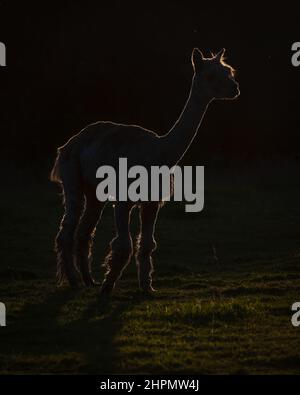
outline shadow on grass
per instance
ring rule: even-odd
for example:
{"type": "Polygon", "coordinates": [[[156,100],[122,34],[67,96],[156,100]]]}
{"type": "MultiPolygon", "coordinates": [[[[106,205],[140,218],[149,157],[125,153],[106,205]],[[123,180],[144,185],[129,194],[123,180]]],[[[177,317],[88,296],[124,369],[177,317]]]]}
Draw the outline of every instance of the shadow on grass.
{"type": "Polygon", "coordinates": [[[116,373],[118,368],[118,364],[123,362],[118,350],[118,345],[115,339],[123,325],[123,314],[145,299],[143,295],[131,292],[120,298],[116,297],[101,300],[97,295],[98,291],[90,290],[75,291],[67,289],[52,289],[40,303],[29,303],[7,327],[1,339],[0,361],[2,372],[10,373],[29,373],[33,371],[37,373],[72,373],[93,374],[116,373]],[[86,305],[86,298],[88,293],[89,300],[86,305]]]}

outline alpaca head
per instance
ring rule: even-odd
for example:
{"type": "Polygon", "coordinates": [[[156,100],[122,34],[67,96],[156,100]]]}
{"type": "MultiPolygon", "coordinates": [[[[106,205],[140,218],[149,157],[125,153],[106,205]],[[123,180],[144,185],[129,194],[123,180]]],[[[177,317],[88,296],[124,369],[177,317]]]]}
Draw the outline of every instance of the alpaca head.
{"type": "Polygon", "coordinates": [[[199,49],[195,48],[192,54],[192,59],[195,75],[195,82],[201,86],[201,89],[205,89],[209,96],[215,99],[235,99],[240,95],[239,86],[234,77],[235,71],[231,66],[225,63],[224,58],[225,48],[218,53],[210,58],[205,58],[199,49]]]}

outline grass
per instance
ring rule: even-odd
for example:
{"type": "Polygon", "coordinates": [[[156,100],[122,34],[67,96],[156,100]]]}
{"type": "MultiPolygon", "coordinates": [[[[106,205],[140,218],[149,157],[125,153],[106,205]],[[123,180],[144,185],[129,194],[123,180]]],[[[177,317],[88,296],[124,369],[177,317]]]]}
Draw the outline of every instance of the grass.
{"type": "MultiPolygon", "coordinates": [[[[208,171],[206,175],[205,210],[200,213],[185,213],[182,204],[168,204],[162,209],[157,228],[158,250],[155,255],[154,286],[159,290],[153,297],[145,296],[138,291],[135,266],[132,261],[109,301],[100,300],[97,289],[71,290],[67,287],[56,288],[54,283],[55,259],[52,249],[61,213],[60,199],[56,187],[43,181],[26,180],[22,177],[13,181],[3,180],[1,238],[3,242],[0,275],[0,300],[7,306],[7,327],[0,329],[0,373],[52,373],[194,373],[201,374],[236,373],[253,374],[300,373],[299,329],[291,325],[291,305],[300,299],[300,250],[299,217],[300,185],[297,181],[298,167],[282,165],[251,169],[208,171]]],[[[93,270],[98,280],[104,276],[101,264],[113,232],[112,208],[107,208],[96,237],[93,270]]],[[[137,212],[133,219],[133,234],[137,233],[137,212]]]]}

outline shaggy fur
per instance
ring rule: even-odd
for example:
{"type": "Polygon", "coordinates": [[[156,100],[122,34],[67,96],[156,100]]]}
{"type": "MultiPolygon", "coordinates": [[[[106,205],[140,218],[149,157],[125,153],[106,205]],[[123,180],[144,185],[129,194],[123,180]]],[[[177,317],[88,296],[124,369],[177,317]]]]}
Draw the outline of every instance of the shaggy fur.
{"type": "MultiPolygon", "coordinates": [[[[134,125],[124,125],[111,122],[100,122],[90,125],[74,136],[63,146],[58,149],[58,154],[51,175],[51,180],[60,183],[63,189],[65,211],[55,243],[57,255],[57,280],[60,285],[66,278],[72,287],[78,287],[82,281],[86,286],[95,285],[91,272],[90,264],[94,232],[106,204],[97,201],[95,191],[97,186],[96,171],[100,166],[109,165],[117,169],[119,157],[127,157],[128,167],[139,165],[146,167],[167,165],[171,167],[178,163],[194,139],[208,105],[214,99],[235,99],[239,94],[238,85],[234,79],[234,70],[223,61],[224,50],[210,58],[204,58],[199,49],[194,49],[192,56],[194,74],[189,97],[179,119],[167,134],[160,137],[156,133],[134,125]]],[[[106,271],[101,290],[103,294],[110,294],[126,266],[130,262],[133,252],[133,245],[130,233],[130,216],[134,204],[130,202],[116,202],[114,207],[116,235],[110,244],[110,251],[105,260],[106,271]]],[[[153,269],[152,254],[156,247],[154,232],[158,213],[161,206],[161,202],[144,202],[138,204],[140,211],[140,232],[136,245],[136,258],[140,288],[147,292],[152,292],[152,275],[153,269]]]]}

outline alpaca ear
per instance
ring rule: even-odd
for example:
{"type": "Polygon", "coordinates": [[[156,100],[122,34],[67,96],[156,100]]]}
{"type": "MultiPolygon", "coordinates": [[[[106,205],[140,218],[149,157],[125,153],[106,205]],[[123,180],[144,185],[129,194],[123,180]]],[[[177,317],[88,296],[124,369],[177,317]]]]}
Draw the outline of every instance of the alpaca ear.
{"type": "Polygon", "coordinates": [[[224,48],[216,54],[215,58],[220,61],[221,61],[221,60],[225,53],[225,48],[224,48]]]}
{"type": "Polygon", "coordinates": [[[198,70],[201,69],[204,63],[204,57],[202,53],[198,48],[194,48],[192,53],[192,57],[191,58],[194,70],[198,70]]]}

